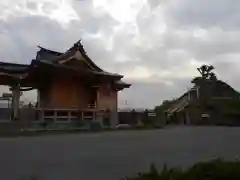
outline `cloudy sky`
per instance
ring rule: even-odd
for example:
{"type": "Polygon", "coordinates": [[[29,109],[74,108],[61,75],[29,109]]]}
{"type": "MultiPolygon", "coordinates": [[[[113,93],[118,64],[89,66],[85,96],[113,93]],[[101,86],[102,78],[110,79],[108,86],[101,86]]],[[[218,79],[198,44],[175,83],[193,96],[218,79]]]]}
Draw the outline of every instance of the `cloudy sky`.
{"type": "MultiPolygon", "coordinates": [[[[60,51],[64,51],[80,38],[88,54],[101,68],[111,72],[115,72],[125,75],[125,81],[132,83],[132,87],[120,93],[119,106],[142,107],[152,107],[166,99],[171,99],[178,96],[191,86],[189,82],[192,77],[198,75],[195,69],[204,63],[211,64],[215,67],[218,77],[226,81],[235,88],[240,90],[240,79],[239,75],[240,63],[240,0],[234,0],[119,0],[4,0],[0,0],[0,60],[8,62],[29,63],[35,57],[38,45],[60,51]],[[126,99],[128,104],[123,105],[126,99]]],[[[34,93],[24,96],[24,99],[32,99],[34,93]]]]}

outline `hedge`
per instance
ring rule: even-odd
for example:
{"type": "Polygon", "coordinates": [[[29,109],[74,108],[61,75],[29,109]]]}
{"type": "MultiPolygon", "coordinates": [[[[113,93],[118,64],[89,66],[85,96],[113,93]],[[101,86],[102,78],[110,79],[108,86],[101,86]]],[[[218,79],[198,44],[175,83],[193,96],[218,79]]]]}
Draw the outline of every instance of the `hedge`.
{"type": "Polygon", "coordinates": [[[138,173],[135,177],[127,177],[122,180],[240,180],[240,161],[225,161],[220,159],[216,159],[208,162],[204,162],[198,163],[184,170],[180,168],[168,168],[165,165],[161,171],[157,170],[154,165],[151,165],[149,172],[142,173],[138,173]]]}

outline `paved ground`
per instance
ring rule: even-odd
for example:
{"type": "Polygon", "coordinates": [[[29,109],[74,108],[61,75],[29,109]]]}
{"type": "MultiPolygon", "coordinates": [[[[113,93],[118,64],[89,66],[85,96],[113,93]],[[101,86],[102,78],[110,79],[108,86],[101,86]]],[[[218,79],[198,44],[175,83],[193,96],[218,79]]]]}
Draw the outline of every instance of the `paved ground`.
{"type": "Polygon", "coordinates": [[[237,157],[240,153],[240,128],[206,127],[175,127],[175,128],[151,131],[126,131],[91,134],[68,135],[37,137],[25,137],[14,139],[0,139],[0,163],[1,167],[0,169],[1,179],[7,180],[11,179],[22,180],[26,179],[32,175],[38,176],[40,180],[116,180],[123,176],[147,169],[152,162],[161,167],[165,162],[171,165],[188,165],[196,161],[209,159],[220,156],[229,159],[237,157]]]}

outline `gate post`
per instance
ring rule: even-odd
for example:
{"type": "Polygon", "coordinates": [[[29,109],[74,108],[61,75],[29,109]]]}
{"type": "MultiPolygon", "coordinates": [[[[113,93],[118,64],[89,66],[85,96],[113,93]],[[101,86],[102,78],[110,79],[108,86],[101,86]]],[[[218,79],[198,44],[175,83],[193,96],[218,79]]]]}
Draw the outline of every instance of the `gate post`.
{"type": "Polygon", "coordinates": [[[11,120],[18,120],[19,118],[19,108],[20,94],[21,96],[20,91],[20,85],[18,84],[14,85],[9,89],[12,91],[12,100],[11,107],[12,111],[11,116],[11,120]]]}

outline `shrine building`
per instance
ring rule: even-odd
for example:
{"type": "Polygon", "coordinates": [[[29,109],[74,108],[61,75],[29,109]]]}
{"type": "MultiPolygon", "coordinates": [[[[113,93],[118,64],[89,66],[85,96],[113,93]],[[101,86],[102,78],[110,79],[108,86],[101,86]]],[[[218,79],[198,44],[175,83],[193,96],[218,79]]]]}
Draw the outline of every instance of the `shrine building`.
{"type": "Polygon", "coordinates": [[[9,118],[13,121],[21,121],[21,109],[19,106],[19,101],[21,92],[36,89],[37,91],[37,100],[36,107],[34,109],[36,115],[34,121],[45,122],[68,122],[81,120],[88,121],[96,121],[107,124],[114,127],[118,122],[118,117],[117,113],[118,105],[118,92],[125,88],[129,88],[131,85],[122,81],[123,75],[107,72],[96,65],[87,55],[80,41],[79,41],[63,53],[47,49],[39,46],[40,50],[37,52],[36,59],[32,60],[29,65],[16,64],[12,63],[0,62],[0,85],[5,85],[9,86],[12,93],[11,114],[10,112],[9,118]]]}

